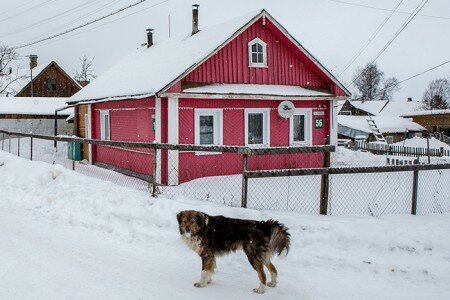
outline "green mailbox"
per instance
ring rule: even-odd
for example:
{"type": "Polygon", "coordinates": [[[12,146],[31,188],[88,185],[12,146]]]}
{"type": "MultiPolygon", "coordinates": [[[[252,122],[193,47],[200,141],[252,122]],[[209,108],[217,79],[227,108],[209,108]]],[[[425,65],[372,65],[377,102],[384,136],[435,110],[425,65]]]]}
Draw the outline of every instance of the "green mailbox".
{"type": "Polygon", "coordinates": [[[82,159],[82,143],[77,142],[73,143],[74,142],[69,142],[67,143],[68,145],[67,149],[68,151],[67,155],[68,159],[69,159],[77,161],[81,161],[82,159]]]}

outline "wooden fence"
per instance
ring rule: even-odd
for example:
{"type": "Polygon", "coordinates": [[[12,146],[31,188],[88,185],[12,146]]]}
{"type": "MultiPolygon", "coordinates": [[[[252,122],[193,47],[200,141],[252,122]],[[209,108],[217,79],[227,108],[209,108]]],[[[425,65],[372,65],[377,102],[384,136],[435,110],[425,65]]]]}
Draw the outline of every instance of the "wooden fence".
{"type": "Polygon", "coordinates": [[[450,150],[447,150],[442,147],[438,149],[434,148],[409,147],[396,145],[392,145],[380,143],[371,143],[359,141],[355,143],[354,149],[363,150],[369,151],[375,154],[381,154],[394,155],[405,156],[420,157],[431,156],[435,157],[450,156],[450,150]]]}

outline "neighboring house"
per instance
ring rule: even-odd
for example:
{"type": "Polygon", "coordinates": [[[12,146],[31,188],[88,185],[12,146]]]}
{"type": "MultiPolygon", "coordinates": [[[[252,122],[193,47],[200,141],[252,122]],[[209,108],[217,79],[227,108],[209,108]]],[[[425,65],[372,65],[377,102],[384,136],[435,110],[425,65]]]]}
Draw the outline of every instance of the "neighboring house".
{"type": "Polygon", "coordinates": [[[67,71],[54,61],[45,64],[37,65],[37,59],[31,63],[32,68],[25,73],[24,78],[13,84],[10,88],[16,91],[15,97],[70,97],[79,91],[82,87],[76,80],[71,77],[67,71]]]}
{"type": "MultiPolygon", "coordinates": [[[[10,131],[30,133],[50,135],[54,135],[55,114],[55,110],[64,107],[68,98],[46,98],[36,97],[30,98],[8,97],[0,97],[0,129],[10,131]]],[[[66,119],[74,109],[69,108],[59,112],[57,121],[59,134],[73,134],[73,124],[69,124],[66,119]]]]}
{"type": "Polygon", "coordinates": [[[402,114],[403,117],[413,119],[411,120],[421,125],[426,128],[429,132],[433,133],[435,132],[442,133],[448,137],[450,137],[450,109],[445,109],[441,110],[433,110],[413,111],[402,114]]]}
{"type": "Polygon", "coordinates": [[[397,142],[420,134],[425,128],[414,122],[400,117],[406,111],[416,110],[421,106],[420,102],[412,101],[409,98],[408,101],[391,101],[387,100],[367,101],[353,101],[347,100],[342,106],[339,112],[338,119],[338,128],[339,138],[346,139],[350,139],[354,140],[356,136],[364,136],[370,141],[375,141],[376,139],[374,132],[369,124],[371,118],[388,143],[397,142]]]}
{"type": "MultiPolygon", "coordinates": [[[[198,32],[195,8],[193,14],[193,34],[186,37],[173,38],[153,45],[152,31],[148,31],[148,43],[125,58],[68,100],[68,104],[77,104],[79,133],[87,132],[87,136],[97,139],[207,145],[237,145],[255,147],[310,145],[322,145],[329,134],[335,144],[337,135],[336,114],[334,103],[338,99],[346,99],[351,93],[265,10],[259,11],[198,32]],[[283,100],[290,100],[295,106],[295,115],[288,120],[278,116],[277,108],[283,100]]],[[[153,156],[121,149],[93,146],[90,156],[91,163],[102,163],[148,175],[154,175],[164,184],[176,185],[199,177],[235,174],[242,172],[242,156],[234,153],[208,153],[164,151],[157,158],[161,167],[156,174],[152,174],[153,156]]],[[[317,154],[294,154],[281,156],[251,158],[250,165],[251,169],[303,167],[322,163],[317,154]]]]}

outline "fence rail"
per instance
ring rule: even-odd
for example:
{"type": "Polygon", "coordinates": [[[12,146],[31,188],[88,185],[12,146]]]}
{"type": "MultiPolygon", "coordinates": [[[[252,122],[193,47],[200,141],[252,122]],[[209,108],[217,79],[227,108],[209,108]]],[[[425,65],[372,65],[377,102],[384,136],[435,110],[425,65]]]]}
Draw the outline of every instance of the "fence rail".
{"type": "MultiPolygon", "coordinates": [[[[0,130],[1,149],[31,159],[62,164],[66,167],[90,176],[145,190],[155,197],[162,193],[169,195],[184,195],[203,200],[219,202],[229,205],[262,209],[280,209],[311,213],[330,214],[366,214],[379,215],[389,213],[408,213],[417,214],[450,211],[450,160],[442,159],[442,164],[418,164],[391,166],[331,167],[331,153],[335,151],[335,146],[251,148],[242,146],[208,146],[120,141],[110,141],[64,136],[49,136],[0,130]],[[240,172],[224,176],[201,177],[176,186],[161,184],[161,179],[154,174],[161,174],[161,156],[166,150],[205,160],[213,163],[209,168],[220,168],[220,164],[214,165],[214,161],[227,153],[235,160],[243,159],[239,163],[240,172]],[[95,145],[117,164],[124,165],[125,170],[128,164],[137,159],[142,160],[141,166],[150,176],[137,178],[136,174],[119,168],[120,173],[114,172],[116,168],[108,168],[108,163],[104,164],[92,165],[75,160],[75,145],[95,145]],[[305,160],[305,168],[288,167],[284,168],[261,169],[261,162],[274,161],[284,161],[286,157],[296,160],[305,160]],[[213,152],[206,156],[197,156],[197,152],[213,152]],[[307,167],[312,159],[314,167],[307,167]]],[[[193,166],[198,169],[205,167],[193,166]]]]}

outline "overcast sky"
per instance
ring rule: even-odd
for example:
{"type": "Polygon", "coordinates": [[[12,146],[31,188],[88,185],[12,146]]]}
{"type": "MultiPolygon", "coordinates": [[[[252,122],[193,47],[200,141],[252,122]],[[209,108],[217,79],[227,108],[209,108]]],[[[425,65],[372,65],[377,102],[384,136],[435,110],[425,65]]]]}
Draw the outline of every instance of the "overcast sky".
{"type": "MultiPolygon", "coordinates": [[[[315,56],[336,74],[340,73],[348,62],[367,41],[390,12],[374,8],[393,9],[400,0],[341,0],[228,0],[224,1],[212,0],[149,0],[144,3],[92,25],[52,40],[17,50],[21,55],[38,54],[40,62],[55,60],[73,72],[79,65],[78,58],[85,54],[94,58],[94,72],[99,75],[120,59],[146,41],[145,28],[155,28],[155,42],[168,39],[168,18],[170,14],[171,35],[188,35],[191,29],[191,4],[200,3],[200,29],[264,7],[272,15],[315,56]],[[351,3],[376,7],[370,8],[351,5],[351,3]]],[[[0,0],[0,43],[12,46],[22,45],[77,26],[138,1],[133,0],[0,0]]],[[[418,16],[408,26],[377,61],[378,65],[388,77],[394,76],[402,80],[450,59],[450,0],[429,0],[418,16]]],[[[340,78],[345,83],[349,83],[357,67],[371,61],[401,26],[410,15],[406,13],[395,13],[364,52],[340,78]]],[[[450,63],[442,67],[402,84],[401,90],[394,95],[394,100],[403,101],[408,97],[419,100],[431,79],[442,77],[450,78],[450,63]]],[[[398,10],[402,12],[412,12],[423,0],[403,0],[398,10]]],[[[23,66],[29,62],[24,59],[23,66]]]]}

